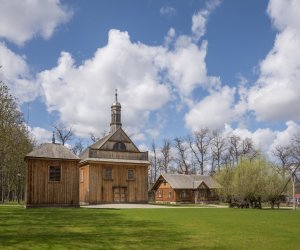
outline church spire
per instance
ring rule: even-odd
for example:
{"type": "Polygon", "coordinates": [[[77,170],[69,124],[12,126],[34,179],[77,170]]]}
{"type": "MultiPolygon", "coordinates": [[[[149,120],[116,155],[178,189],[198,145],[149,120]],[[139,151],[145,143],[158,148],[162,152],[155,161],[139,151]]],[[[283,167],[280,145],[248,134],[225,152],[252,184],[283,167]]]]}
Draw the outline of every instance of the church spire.
{"type": "Polygon", "coordinates": [[[52,144],[55,144],[55,134],[53,130],[52,140],[52,144]]]}
{"type": "Polygon", "coordinates": [[[110,122],[111,129],[111,133],[113,133],[119,128],[122,126],[121,119],[121,105],[118,101],[118,98],[117,89],[115,89],[115,102],[112,103],[111,110],[111,124],[110,122]]]}

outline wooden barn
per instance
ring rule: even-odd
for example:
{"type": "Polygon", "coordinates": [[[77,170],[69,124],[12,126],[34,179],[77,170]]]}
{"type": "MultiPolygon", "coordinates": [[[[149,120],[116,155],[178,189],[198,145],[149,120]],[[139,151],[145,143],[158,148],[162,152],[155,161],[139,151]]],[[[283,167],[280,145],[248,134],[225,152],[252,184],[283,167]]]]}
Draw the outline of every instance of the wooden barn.
{"type": "Polygon", "coordinates": [[[53,143],[46,143],[41,145],[25,157],[26,165],[26,177],[25,200],[25,206],[28,207],[57,206],[66,206],[79,207],[79,185],[78,178],[79,180],[78,164],[80,159],[67,148],[63,145],[57,144],[53,141],[53,143]]]}
{"type": "Polygon", "coordinates": [[[110,125],[111,129],[109,134],[84,150],[80,156],[81,160],[79,164],[80,168],[79,172],[80,178],[79,184],[80,188],[80,204],[118,203],[146,203],[148,200],[148,167],[150,163],[148,160],[148,152],[140,152],[122,128],[121,117],[121,106],[117,99],[116,93],[116,99],[111,108],[111,121],[110,125]]]}
{"type": "Polygon", "coordinates": [[[151,190],[155,192],[155,201],[158,203],[207,203],[219,201],[218,200],[217,190],[221,187],[219,183],[210,176],[196,175],[170,174],[161,174],[153,186],[151,190]]]}

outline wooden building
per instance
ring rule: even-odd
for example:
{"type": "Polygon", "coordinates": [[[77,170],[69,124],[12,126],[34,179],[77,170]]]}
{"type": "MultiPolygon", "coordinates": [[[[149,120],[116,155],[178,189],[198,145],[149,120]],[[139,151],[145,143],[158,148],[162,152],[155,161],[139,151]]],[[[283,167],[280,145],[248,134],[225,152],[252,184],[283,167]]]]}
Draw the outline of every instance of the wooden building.
{"type": "Polygon", "coordinates": [[[25,206],[28,207],[57,206],[72,206],[79,207],[79,185],[78,178],[79,180],[78,165],[80,159],[67,148],[62,145],[56,144],[53,140],[53,143],[46,143],[41,145],[25,157],[26,165],[26,176],[25,199],[25,206]]]}
{"type": "Polygon", "coordinates": [[[153,186],[151,190],[155,192],[155,201],[158,203],[207,203],[219,201],[218,200],[217,190],[221,187],[219,183],[210,176],[194,175],[172,174],[164,174],[159,176],[159,177],[153,186]]]}
{"type": "Polygon", "coordinates": [[[111,129],[109,134],[84,150],[80,156],[81,160],[79,164],[80,166],[80,179],[79,183],[80,189],[80,204],[116,203],[145,203],[149,200],[147,191],[148,185],[148,167],[150,164],[148,160],[148,152],[140,152],[122,128],[121,117],[121,106],[117,99],[116,93],[116,99],[111,108],[111,121],[110,125],[111,129]]]}
{"type": "Polygon", "coordinates": [[[139,150],[127,135],[122,128],[121,117],[121,106],[117,99],[117,92],[116,99],[111,108],[111,129],[109,134],[84,150],[79,157],[70,152],[70,150],[63,146],[55,143],[47,143],[43,144],[25,157],[27,165],[26,182],[26,192],[25,207],[44,206],[79,206],[79,204],[120,203],[146,203],[148,200],[148,167],[150,163],[148,160],[148,152],[140,152],[139,150]]]}

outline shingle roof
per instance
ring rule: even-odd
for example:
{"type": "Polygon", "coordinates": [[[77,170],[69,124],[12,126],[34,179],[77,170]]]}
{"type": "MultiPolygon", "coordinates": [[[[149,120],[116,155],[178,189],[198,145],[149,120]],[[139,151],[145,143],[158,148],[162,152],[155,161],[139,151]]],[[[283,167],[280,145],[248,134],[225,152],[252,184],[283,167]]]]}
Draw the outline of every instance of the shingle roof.
{"type": "Polygon", "coordinates": [[[193,175],[173,174],[163,174],[162,176],[170,185],[173,189],[196,189],[203,182],[210,188],[221,188],[221,185],[210,176],[198,175],[193,175]]]}
{"type": "Polygon", "coordinates": [[[74,154],[66,147],[60,144],[50,143],[46,143],[42,144],[38,147],[28,154],[27,154],[25,158],[31,157],[38,158],[44,158],[59,159],[78,160],[79,160],[79,157],[78,157],[74,154]]]}

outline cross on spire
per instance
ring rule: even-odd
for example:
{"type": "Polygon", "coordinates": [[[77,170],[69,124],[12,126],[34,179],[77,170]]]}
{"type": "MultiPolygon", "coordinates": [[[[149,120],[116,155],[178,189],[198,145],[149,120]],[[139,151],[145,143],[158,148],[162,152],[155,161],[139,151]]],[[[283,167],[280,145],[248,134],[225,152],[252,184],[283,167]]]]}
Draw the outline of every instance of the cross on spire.
{"type": "Polygon", "coordinates": [[[117,97],[117,89],[115,89],[115,96],[116,104],[118,102],[117,97]]]}

